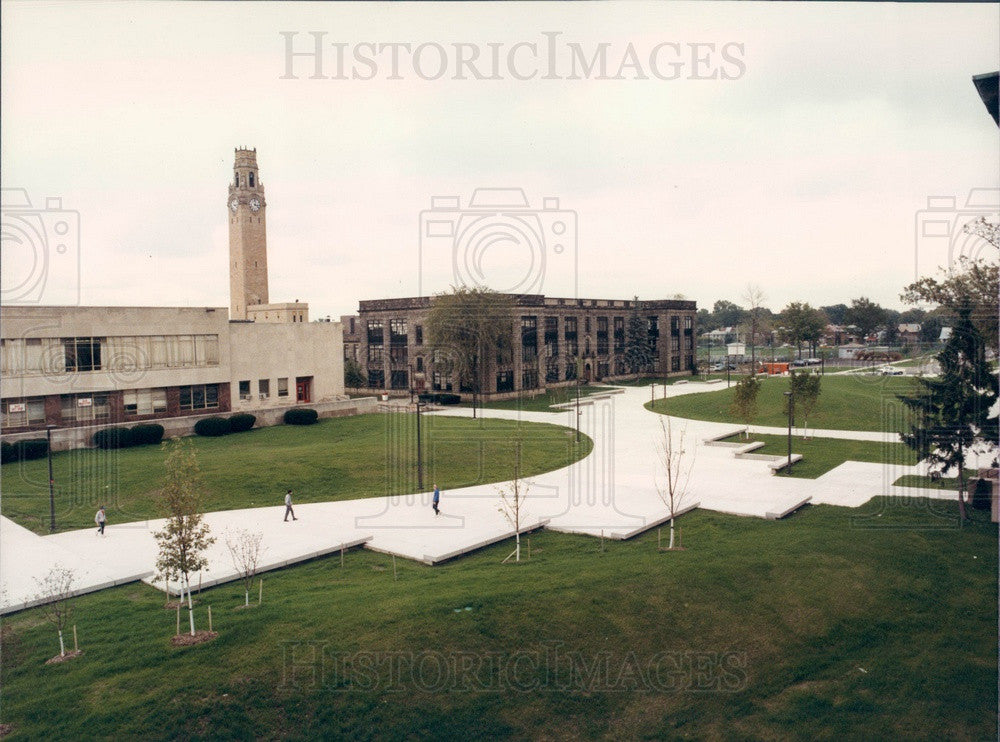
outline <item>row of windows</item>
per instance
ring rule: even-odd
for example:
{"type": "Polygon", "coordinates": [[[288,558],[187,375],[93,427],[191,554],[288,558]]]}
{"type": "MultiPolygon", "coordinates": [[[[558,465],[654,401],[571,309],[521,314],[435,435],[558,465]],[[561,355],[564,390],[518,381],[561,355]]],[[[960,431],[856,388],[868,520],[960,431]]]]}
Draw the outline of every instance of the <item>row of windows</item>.
{"type": "MultiPolygon", "coordinates": [[[[271,390],[270,379],[259,379],[257,382],[257,392],[259,399],[263,400],[271,397],[271,390]]],[[[251,390],[251,380],[241,380],[238,384],[238,392],[241,400],[249,400],[253,398],[253,393],[251,390]]],[[[277,378],[276,390],[277,398],[289,397],[289,377],[277,378]]]]}
{"type": "Polygon", "coordinates": [[[0,340],[0,373],[12,375],[51,375],[82,372],[105,371],[127,375],[148,369],[219,365],[219,348],[218,335],[155,335],[142,336],[4,339],[0,340]]]}

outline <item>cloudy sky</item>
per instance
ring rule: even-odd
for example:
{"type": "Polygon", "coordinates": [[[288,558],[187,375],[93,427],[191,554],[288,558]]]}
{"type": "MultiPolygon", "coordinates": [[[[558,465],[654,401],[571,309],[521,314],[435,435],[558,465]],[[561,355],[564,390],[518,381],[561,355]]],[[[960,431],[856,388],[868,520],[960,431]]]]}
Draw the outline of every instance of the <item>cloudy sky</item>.
{"type": "Polygon", "coordinates": [[[661,298],[682,294],[707,306],[720,297],[739,301],[748,283],[759,285],[775,311],[794,299],[829,305],[863,295],[898,309],[901,286],[971,246],[949,237],[950,223],[990,210],[998,189],[998,133],[970,79],[999,67],[1000,33],[995,5],[776,3],[467,4],[89,3],[9,2],[2,5],[2,187],[27,192],[4,191],[4,302],[228,306],[226,195],[236,146],[256,147],[267,200],[271,301],[310,301],[313,317],[351,313],[360,299],[433,293],[476,276],[497,288],[523,288],[560,296],[661,298]],[[527,208],[494,194],[493,217],[469,208],[475,189],[522,188],[527,208]],[[14,208],[45,234],[30,251],[9,229],[14,208]],[[928,197],[940,208],[927,216],[928,197]]]}

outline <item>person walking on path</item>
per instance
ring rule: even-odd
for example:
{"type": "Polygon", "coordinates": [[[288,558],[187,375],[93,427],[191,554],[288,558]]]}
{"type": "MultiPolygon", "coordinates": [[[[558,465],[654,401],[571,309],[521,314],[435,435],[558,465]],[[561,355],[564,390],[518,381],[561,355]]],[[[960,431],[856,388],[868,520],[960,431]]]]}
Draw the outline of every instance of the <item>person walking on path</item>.
{"type": "Polygon", "coordinates": [[[433,496],[432,501],[432,506],[436,516],[440,514],[439,508],[440,494],[440,490],[436,484],[434,484],[433,496]]]}
{"type": "Polygon", "coordinates": [[[289,489],[286,494],[285,499],[285,503],[286,509],[284,519],[286,523],[290,514],[293,520],[297,520],[297,518],[294,514],[292,503],[292,491],[293,490],[289,489]]]}
{"type": "Polygon", "coordinates": [[[97,525],[97,535],[104,535],[106,520],[107,520],[104,506],[101,505],[95,516],[95,522],[97,525]]]}

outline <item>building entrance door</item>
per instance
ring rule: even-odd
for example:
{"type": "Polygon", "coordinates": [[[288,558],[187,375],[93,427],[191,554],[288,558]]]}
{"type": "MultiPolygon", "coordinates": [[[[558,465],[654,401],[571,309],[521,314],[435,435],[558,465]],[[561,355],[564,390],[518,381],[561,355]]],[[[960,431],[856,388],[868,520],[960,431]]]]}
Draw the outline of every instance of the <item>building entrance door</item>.
{"type": "Polygon", "coordinates": [[[310,397],[311,377],[300,377],[296,379],[296,398],[298,403],[307,403],[311,401],[310,397]]]}

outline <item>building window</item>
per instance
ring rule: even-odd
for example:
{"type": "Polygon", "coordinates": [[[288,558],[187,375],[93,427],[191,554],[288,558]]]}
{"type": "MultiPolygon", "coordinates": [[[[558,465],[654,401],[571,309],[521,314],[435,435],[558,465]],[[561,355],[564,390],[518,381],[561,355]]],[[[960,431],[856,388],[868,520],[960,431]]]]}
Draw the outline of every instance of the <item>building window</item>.
{"type": "Polygon", "coordinates": [[[693,336],[687,335],[685,338],[684,346],[685,350],[693,350],[693,336]]]}
{"type": "Polygon", "coordinates": [[[390,322],[390,345],[407,345],[407,324],[405,319],[392,319],[390,322]]]}
{"type": "Polygon", "coordinates": [[[596,325],[597,327],[597,355],[607,355],[609,351],[608,317],[598,317],[596,325]]]}
{"type": "Polygon", "coordinates": [[[676,336],[671,336],[671,351],[677,353],[680,349],[680,339],[676,336]]]}
{"type": "Polygon", "coordinates": [[[671,358],[671,371],[680,371],[680,359],[677,355],[671,358]]]}
{"type": "Polygon", "coordinates": [[[685,358],[685,366],[689,371],[695,367],[694,364],[693,355],[687,355],[685,358]]]}
{"type": "Polygon", "coordinates": [[[557,358],[551,357],[546,361],[546,383],[555,383],[560,381],[560,373],[559,362],[557,358]]]}
{"type": "Polygon", "coordinates": [[[258,387],[259,397],[262,399],[266,399],[270,397],[270,388],[269,379],[260,379],[258,382],[258,387]]]}
{"type": "Polygon", "coordinates": [[[242,400],[248,400],[251,398],[250,385],[250,380],[240,380],[239,383],[239,398],[242,400]]]}
{"type": "Polygon", "coordinates": [[[252,171],[248,173],[249,183],[249,187],[251,188],[255,187],[255,179],[254,174],[252,171]]]}
{"type": "Polygon", "coordinates": [[[416,356],[416,369],[419,373],[424,371],[424,360],[423,356],[416,356]]]}
{"type": "Polygon", "coordinates": [[[44,398],[36,398],[3,400],[2,405],[2,424],[3,428],[14,427],[22,427],[41,424],[45,423],[45,411],[44,398]]]}
{"type": "Polygon", "coordinates": [[[405,370],[392,370],[390,377],[391,388],[397,390],[408,389],[408,372],[405,370]]]}
{"type": "Polygon", "coordinates": [[[575,360],[570,359],[566,361],[565,366],[565,379],[568,381],[577,379],[577,364],[575,360]]]}
{"type": "Polygon", "coordinates": [[[620,353],[624,352],[624,341],[625,337],[624,326],[624,317],[614,317],[613,322],[614,353],[620,353]]]}
{"type": "Polygon", "coordinates": [[[435,391],[451,391],[453,387],[451,377],[449,376],[444,376],[439,372],[435,371],[432,376],[432,386],[435,391]]]}
{"type": "Polygon", "coordinates": [[[235,175],[234,183],[237,188],[239,187],[239,175],[238,171],[235,175]]]}
{"type": "Polygon", "coordinates": [[[355,333],[355,319],[356,318],[352,317],[349,320],[349,334],[354,335],[355,333]]]}
{"type": "Polygon", "coordinates": [[[670,321],[670,326],[671,334],[679,334],[679,317],[675,316],[671,316],[670,321]]]}
{"type": "Polygon", "coordinates": [[[71,372],[83,372],[101,370],[102,366],[101,359],[101,344],[104,338],[95,338],[88,337],[84,338],[63,338],[65,370],[71,372]]]}
{"type": "Polygon", "coordinates": [[[129,390],[123,391],[123,399],[124,411],[126,415],[145,415],[163,413],[167,410],[166,392],[165,388],[149,389],[129,390]]]}
{"type": "Polygon", "coordinates": [[[66,423],[82,422],[106,419],[110,417],[109,395],[105,393],[99,394],[82,394],[61,395],[61,413],[62,421],[66,423]]]}
{"type": "Polygon", "coordinates": [[[368,360],[369,364],[374,363],[381,363],[383,358],[383,345],[368,345],[368,360]]]}
{"type": "Polygon", "coordinates": [[[179,407],[183,410],[210,409],[218,407],[218,385],[214,384],[202,385],[183,386],[179,387],[179,407]]]}
{"type": "Polygon", "coordinates": [[[589,334],[591,331],[591,320],[590,316],[586,316],[585,319],[585,328],[584,330],[585,334],[589,334]]]}
{"type": "Polygon", "coordinates": [[[390,345],[390,360],[393,365],[407,364],[408,360],[408,349],[406,345],[390,345]]]}
{"type": "Polygon", "coordinates": [[[522,389],[534,389],[538,388],[538,372],[536,368],[527,368],[522,371],[522,389]]]}
{"type": "Polygon", "coordinates": [[[282,378],[277,378],[277,394],[279,398],[289,396],[288,383],[288,377],[282,378]]]}
{"type": "Polygon", "coordinates": [[[510,392],[514,390],[513,372],[509,370],[505,370],[497,373],[496,378],[497,392],[510,392]]]}
{"type": "Polygon", "coordinates": [[[692,330],[693,326],[693,318],[690,316],[684,316],[684,331],[688,331],[692,330]]]}
{"type": "Polygon", "coordinates": [[[383,332],[383,324],[381,320],[369,320],[367,323],[367,332],[369,345],[384,345],[383,332]]]}
{"type": "Polygon", "coordinates": [[[368,386],[371,388],[384,388],[385,384],[384,369],[370,369],[368,371],[368,386]]]}
{"type": "Polygon", "coordinates": [[[415,345],[423,345],[423,330],[422,325],[415,325],[415,345]]]}

